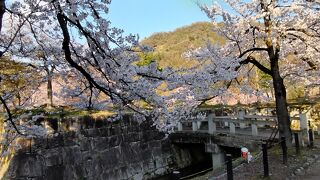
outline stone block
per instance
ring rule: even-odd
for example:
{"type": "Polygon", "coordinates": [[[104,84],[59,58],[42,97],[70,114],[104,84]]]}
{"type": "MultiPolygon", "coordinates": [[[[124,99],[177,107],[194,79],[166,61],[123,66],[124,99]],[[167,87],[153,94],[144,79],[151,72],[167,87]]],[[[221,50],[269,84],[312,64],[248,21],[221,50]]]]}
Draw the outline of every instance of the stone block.
{"type": "Polygon", "coordinates": [[[165,134],[162,132],[157,131],[159,130],[153,130],[153,135],[154,133],[153,140],[163,140],[165,138],[165,134]]]}
{"type": "Polygon", "coordinates": [[[99,163],[103,165],[104,167],[108,169],[109,168],[116,167],[121,163],[123,162],[122,155],[119,149],[120,148],[112,148],[110,149],[109,149],[100,153],[99,154],[99,158],[92,158],[95,159],[99,159],[99,163]]]}
{"type": "Polygon", "coordinates": [[[100,136],[100,134],[98,130],[96,129],[87,129],[84,131],[88,132],[86,134],[87,137],[95,137],[100,136]]]}
{"type": "Polygon", "coordinates": [[[57,165],[53,166],[50,166],[46,168],[46,170],[45,179],[50,180],[61,180],[65,178],[63,178],[64,174],[65,166],[61,165],[57,165]]]}
{"type": "Polygon", "coordinates": [[[114,180],[119,179],[119,178],[116,173],[117,172],[111,171],[106,172],[100,173],[100,178],[98,179],[105,180],[114,180]]]}
{"type": "Polygon", "coordinates": [[[43,156],[45,159],[45,165],[48,166],[52,166],[61,165],[63,162],[61,154],[61,148],[57,148],[53,149],[50,149],[45,152],[43,156]]]}
{"type": "Polygon", "coordinates": [[[130,142],[128,143],[132,142],[136,142],[140,141],[141,137],[140,139],[140,133],[137,133],[133,132],[135,133],[131,133],[125,134],[123,136],[123,141],[126,142],[130,142]]]}
{"type": "Polygon", "coordinates": [[[149,147],[150,146],[146,143],[139,143],[139,148],[142,150],[148,149],[149,147]]]}
{"type": "Polygon", "coordinates": [[[124,159],[125,162],[130,163],[134,163],[138,161],[140,159],[141,159],[137,153],[135,152],[138,151],[133,149],[137,147],[134,147],[132,144],[134,143],[131,143],[131,145],[125,144],[121,146],[121,155],[124,159]]]}
{"type": "Polygon", "coordinates": [[[119,179],[129,179],[129,177],[128,170],[126,166],[120,168],[119,167],[118,172],[119,175],[117,176],[121,178],[119,179]]]}
{"type": "Polygon", "coordinates": [[[205,147],[205,152],[213,153],[217,153],[221,152],[221,151],[220,147],[216,144],[206,144],[205,147]]]}
{"type": "Polygon", "coordinates": [[[97,137],[93,139],[93,145],[92,149],[94,149],[96,151],[101,151],[105,150],[110,147],[108,141],[107,137],[97,137]]]}
{"type": "Polygon", "coordinates": [[[34,143],[32,147],[35,149],[43,149],[47,147],[47,142],[46,138],[34,138],[33,140],[33,144],[34,143]]]}
{"type": "Polygon", "coordinates": [[[92,149],[91,142],[93,138],[82,138],[79,142],[80,150],[83,151],[87,151],[91,149],[92,149]]]}
{"type": "Polygon", "coordinates": [[[64,137],[63,140],[64,142],[64,146],[73,146],[78,144],[78,140],[74,137],[70,136],[62,136],[64,137]]]}
{"type": "Polygon", "coordinates": [[[127,128],[128,132],[141,132],[141,130],[139,126],[135,125],[131,126],[130,126],[127,128]]]}
{"type": "Polygon", "coordinates": [[[161,141],[152,141],[148,143],[149,145],[150,150],[151,149],[157,147],[161,147],[161,141]]]}
{"type": "Polygon", "coordinates": [[[99,132],[101,137],[107,137],[111,134],[109,134],[109,129],[107,127],[103,127],[98,129],[99,132]]]}
{"type": "Polygon", "coordinates": [[[63,137],[61,134],[56,134],[52,136],[49,136],[47,139],[47,148],[53,148],[60,147],[64,146],[64,142],[63,137]]]}
{"type": "MultiPolygon", "coordinates": [[[[11,173],[9,171],[9,173],[12,177],[16,177],[13,179],[18,179],[22,177],[41,177],[46,174],[44,174],[44,169],[45,165],[41,157],[38,156],[33,154],[17,154],[13,159],[10,165],[11,173]]],[[[11,179],[13,178],[9,178],[7,179],[11,179]]]]}
{"type": "Polygon", "coordinates": [[[144,150],[139,152],[141,153],[139,153],[141,157],[140,161],[143,161],[143,159],[151,159],[152,157],[152,150],[151,149],[148,149],[144,150]]]}
{"type": "Polygon", "coordinates": [[[92,161],[93,155],[91,151],[82,151],[81,153],[82,159],[82,163],[89,161],[92,161]]]}
{"type": "Polygon", "coordinates": [[[120,128],[117,124],[116,126],[113,126],[109,128],[110,135],[120,135],[122,133],[121,126],[120,128]]]}
{"type": "Polygon", "coordinates": [[[130,169],[132,174],[137,174],[141,173],[143,169],[141,164],[138,162],[139,163],[135,163],[130,165],[130,169]]]}
{"type": "Polygon", "coordinates": [[[82,161],[80,147],[78,146],[70,146],[72,147],[67,147],[63,148],[62,152],[63,162],[65,164],[73,164],[71,165],[80,164],[82,161]]]}
{"type": "Polygon", "coordinates": [[[63,179],[79,179],[77,178],[78,176],[76,173],[75,166],[71,165],[66,165],[68,166],[64,166],[63,175],[63,179]]]}
{"type": "Polygon", "coordinates": [[[124,140],[122,139],[123,137],[118,135],[114,135],[110,137],[108,137],[108,143],[110,147],[113,147],[121,145],[119,144],[124,140]]]}
{"type": "Polygon", "coordinates": [[[142,132],[142,137],[141,141],[146,142],[153,140],[155,135],[151,133],[153,131],[144,131],[146,132],[142,132]]]}

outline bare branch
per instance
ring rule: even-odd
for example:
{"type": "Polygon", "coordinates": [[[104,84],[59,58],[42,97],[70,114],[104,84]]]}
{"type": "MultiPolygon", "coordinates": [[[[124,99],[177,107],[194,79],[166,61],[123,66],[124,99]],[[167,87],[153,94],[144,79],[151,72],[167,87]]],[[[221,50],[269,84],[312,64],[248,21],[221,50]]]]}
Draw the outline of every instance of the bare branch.
{"type": "Polygon", "coordinates": [[[69,47],[70,41],[70,37],[68,29],[67,22],[65,15],[64,16],[62,12],[58,12],[57,15],[57,19],[58,21],[63,34],[64,40],[63,38],[62,49],[64,50],[65,58],[70,65],[72,67],[73,67],[79,71],[88,81],[89,82],[93,84],[96,88],[104,93],[108,96],[112,98],[113,94],[120,98],[123,104],[125,105],[132,110],[140,114],[144,115],[146,115],[139,111],[138,111],[133,107],[132,106],[135,106],[131,104],[131,106],[129,104],[132,102],[128,99],[124,98],[119,94],[118,94],[115,92],[110,92],[112,91],[105,88],[98,84],[84,68],[76,63],[72,58],[71,54],[70,45],[69,47]]]}
{"type": "Polygon", "coordinates": [[[309,65],[310,69],[306,70],[307,71],[312,70],[316,70],[317,68],[317,67],[314,63],[309,60],[311,59],[305,58],[301,58],[301,60],[305,62],[309,65]]]}
{"type": "Polygon", "coordinates": [[[2,24],[3,16],[5,12],[6,7],[5,4],[5,0],[0,0],[0,34],[2,29],[2,24]]]}
{"type": "Polygon", "coordinates": [[[304,34],[310,37],[320,37],[318,34],[318,36],[313,34],[309,32],[305,29],[303,29],[291,28],[293,27],[286,29],[286,31],[291,32],[299,32],[304,34]]]}
{"type": "Polygon", "coordinates": [[[261,51],[268,51],[268,49],[266,48],[262,48],[254,47],[256,48],[252,48],[245,51],[241,53],[238,57],[241,58],[245,55],[250,52],[261,51]]]}
{"type": "Polygon", "coordinates": [[[13,120],[13,117],[11,112],[7,104],[3,98],[1,97],[3,96],[0,96],[0,100],[4,107],[8,116],[8,120],[9,120],[13,127],[16,131],[18,134],[23,135],[19,130],[15,124],[13,120]]]}
{"type": "Polygon", "coordinates": [[[250,56],[248,57],[244,60],[239,63],[242,64],[246,64],[250,63],[254,65],[260,70],[265,73],[269,75],[273,75],[271,74],[271,70],[266,67],[256,60],[254,57],[250,56]]]}
{"type": "Polygon", "coordinates": [[[166,80],[162,77],[156,76],[150,74],[142,73],[137,73],[137,75],[148,78],[160,80],[166,80]]]}

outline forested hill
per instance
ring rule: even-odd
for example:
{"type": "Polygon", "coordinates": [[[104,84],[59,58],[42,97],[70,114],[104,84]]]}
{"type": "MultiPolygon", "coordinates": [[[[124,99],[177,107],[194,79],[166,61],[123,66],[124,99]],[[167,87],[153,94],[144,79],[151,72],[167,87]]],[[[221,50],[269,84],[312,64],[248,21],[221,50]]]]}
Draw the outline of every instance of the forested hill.
{"type": "Polygon", "coordinates": [[[189,49],[196,48],[202,46],[209,41],[213,43],[223,43],[223,39],[211,30],[213,26],[210,22],[199,22],[183,27],[179,28],[174,31],[170,32],[162,32],[154,34],[146,39],[142,40],[142,44],[148,45],[154,48],[153,58],[158,60],[161,67],[171,66],[172,67],[190,67],[193,62],[182,57],[182,54],[189,49]]]}
{"type": "MultiPolygon", "coordinates": [[[[194,64],[194,61],[187,60],[181,55],[188,50],[196,48],[203,46],[209,41],[213,43],[224,43],[225,40],[220,36],[219,36],[212,30],[213,24],[206,22],[199,22],[183,27],[179,28],[174,31],[170,32],[162,32],[154,34],[147,38],[141,41],[142,44],[148,45],[154,48],[154,52],[145,59],[156,59],[159,63],[160,67],[164,67],[168,66],[176,68],[177,67],[189,67],[194,64]]],[[[250,78],[251,85],[258,89],[268,91],[269,93],[270,87],[270,77],[265,75],[259,71],[255,75],[256,71],[251,71],[250,78]]],[[[288,98],[294,99],[300,96],[301,92],[301,88],[297,85],[293,87],[288,84],[288,89],[291,89],[288,93],[288,98]]]]}

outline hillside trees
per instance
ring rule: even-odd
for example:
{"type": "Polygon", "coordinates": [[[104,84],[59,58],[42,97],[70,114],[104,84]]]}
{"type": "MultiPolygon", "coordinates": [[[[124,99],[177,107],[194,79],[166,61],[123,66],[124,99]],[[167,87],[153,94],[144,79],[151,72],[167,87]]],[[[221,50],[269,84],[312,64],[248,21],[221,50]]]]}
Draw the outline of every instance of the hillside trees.
{"type": "Polygon", "coordinates": [[[9,100],[11,105],[19,108],[23,106],[24,104],[29,103],[29,99],[32,94],[35,90],[38,85],[38,81],[40,78],[39,73],[26,63],[12,61],[9,57],[4,56],[0,58],[0,75],[1,79],[0,94],[7,97],[5,99],[9,100]]]}
{"type": "MultiPolygon", "coordinates": [[[[40,76],[38,72],[36,71],[26,63],[16,62],[10,59],[11,58],[3,55],[0,59],[0,102],[2,107],[1,112],[5,111],[7,113],[6,117],[8,118],[4,122],[0,122],[1,130],[3,127],[3,123],[6,122],[6,132],[9,134],[13,132],[13,134],[22,134],[22,131],[27,131],[34,128],[25,127],[25,124],[21,124],[20,129],[15,123],[16,117],[12,110],[16,110],[21,109],[30,103],[30,98],[37,89],[39,84],[40,76]]],[[[2,143],[1,139],[0,146],[2,143]]],[[[3,117],[0,118],[2,120],[3,117]]]]}
{"type": "Polygon", "coordinates": [[[32,58],[32,64],[35,70],[40,71],[43,77],[41,83],[44,82],[47,84],[46,92],[47,90],[47,99],[46,103],[48,108],[54,108],[53,95],[54,95],[53,88],[53,82],[54,78],[59,79],[59,76],[64,76],[69,69],[63,60],[62,62],[63,57],[60,51],[60,45],[55,41],[42,32],[37,32],[34,28],[31,33],[36,42],[36,46],[33,53],[28,57],[32,58]]]}
{"type": "Polygon", "coordinates": [[[250,2],[238,0],[226,0],[227,8],[223,8],[217,4],[211,7],[203,6],[202,9],[214,23],[223,22],[222,26],[216,24],[214,31],[225,37],[227,41],[225,45],[221,47],[209,45],[191,53],[192,56],[204,59],[213,58],[212,56],[219,52],[219,56],[215,60],[220,61],[224,59],[237,59],[240,65],[234,70],[239,70],[247,64],[252,64],[264,73],[272,77],[276,104],[276,109],[279,125],[280,136],[291,140],[290,119],[287,107],[287,96],[284,78],[298,78],[306,80],[319,76],[319,62],[320,48],[319,44],[320,36],[320,23],[319,19],[320,15],[320,5],[318,1],[303,1],[305,0],[293,1],[255,0],[250,2]]]}
{"type": "Polygon", "coordinates": [[[216,44],[224,44],[224,39],[216,34],[216,33],[212,31],[213,25],[208,22],[197,22],[199,23],[194,23],[190,25],[179,28],[171,32],[167,32],[157,33],[141,41],[141,44],[145,44],[154,48],[154,54],[160,57],[155,58],[159,64],[160,67],[172,67],[176,69],[181,68],[193,67],[197,62],[188,60],[181,55],[189,49],[194,48],[205,45],[207,41],[216,44]]]}

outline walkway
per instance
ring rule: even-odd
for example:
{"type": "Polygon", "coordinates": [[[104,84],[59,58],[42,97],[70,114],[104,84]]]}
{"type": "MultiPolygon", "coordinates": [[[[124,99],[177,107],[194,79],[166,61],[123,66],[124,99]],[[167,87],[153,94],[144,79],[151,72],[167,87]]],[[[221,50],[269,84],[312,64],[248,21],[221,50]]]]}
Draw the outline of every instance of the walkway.
{"type": "MultiPolygon", "coordinates": [[[[301,179],[303,178],[305,180],[320,180],[320,165],[319,167],[320,160],[317,161],[317,162],[311,165],[308,169],[306,173],[306,175],[302,176],[301,179]]],[[[314,142],[316,147],[320,148],[320,139],[316,139],[314,142]]]]}

